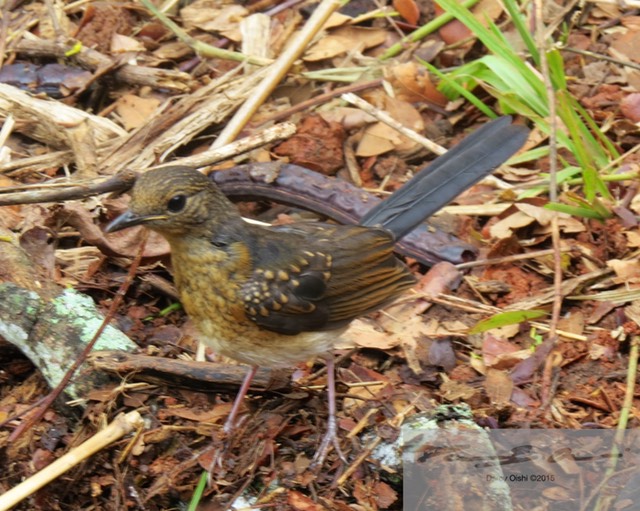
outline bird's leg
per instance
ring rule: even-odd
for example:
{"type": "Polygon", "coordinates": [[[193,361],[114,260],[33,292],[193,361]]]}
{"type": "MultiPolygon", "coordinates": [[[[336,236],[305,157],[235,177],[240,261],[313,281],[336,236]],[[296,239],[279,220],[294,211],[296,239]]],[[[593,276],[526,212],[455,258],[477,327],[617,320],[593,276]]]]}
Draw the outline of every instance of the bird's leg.
{"type": "Polygon", "coordinates": [[[327,430],[318,449],[315,454],[311,466],[312,469],[321,467],[328,452],[330,445],[332,445],[343,462],[348,463],[340,447],[337,432],[335,382],[335,366],[333,357],[326,357],[327,374],[328,408],[328,413],[327,430]]]}
{"type": "Polygon", "coordinates": [[[232,408],[223,428],[224,433],[229,434],[233,429],[235,425],[237,415],[241,405],[250,387],[252,381],[259,367],[255,365],[250,368],[237,394],[232,408]]]}

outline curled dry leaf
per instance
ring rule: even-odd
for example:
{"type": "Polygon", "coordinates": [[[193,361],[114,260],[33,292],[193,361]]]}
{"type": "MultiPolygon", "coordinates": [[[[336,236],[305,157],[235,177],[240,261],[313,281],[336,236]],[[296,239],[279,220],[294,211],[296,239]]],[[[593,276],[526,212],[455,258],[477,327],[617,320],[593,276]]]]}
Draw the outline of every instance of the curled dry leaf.
{"type": "MultiPolygon", "coordinates": [[[[465,333],[468,327],[461,323],[450,324],[448,329],[442,326],[435,320],[425,323],[421,314],[430,307],[429,296],[435,296],[455,288],[461,280],[461,273],[453,264],[445,262],[441,262],[432,267],[425,276],[421,278],[415,289],[418,294],[414,295],[414,299],[402,299],[397,303],[390,306],[378,317],[377,325],[368,319],[358,319],[352,322],[349,328],[342,337],[346,341],[361,347],[384,349],[390,349],[401,345],[404,339],[407,343],[404,348],[412,352],[415,345],[414,338],[443,337],[465,333]]],[[[413,368],[417,368],[420,364],[414,361],[413,368]]],[[[416,357],[410,355],[412,360],[417,361],[416,357]]],[[[427,361],[425,356],[422,360],[427,361]]]]}
{"type": "Polygon", "coordinates": [[[332,58],[342,54],[349,53],[359,49],[360,51],[377,46],[385,42],[387,35],[386,31],[382,29],[369,28],[349,26],[344,26],[334,30],[328,35],[319,39],[314,45],[310,47],[304,55],[303,60],[313,62],[332,58]]]}
{"type": "Polygon", "coordinates": [[[611,268],[616,273],[616,282],[636,282],[640,281],[640,262],[636,259],[627,260],[613,259],[608,261],[607,262],[607,266],[611,268]]]}
{"type": "Polygon", "coordinates": [[[558,215],[558,224],[561,231],[567,233],[573,233],[584,232],[586,228],[582,222],[565,213],[555,212],[535,205],[524,203],[515,204],[515,212],[492,225],[489,231],[492,237],[502,239],[512,236],[519,229],[531,225],[535,222],[539,224],[539,227],[535,229],[535,234],[548,234],[551,230],[551,222],[554,215],[558,215]]]}
{"type": "Polygon", "coordinates": [[[447,100],[446,96],[438,91],[435,84],[431,81],[431,76],[424,67],[415,62],[411,61],[406,63],[399,64],[392,67],[385,71],[386,78],[394,89],[397,99],[413,103],[421,101],[427,101],[443,107],[447,104],[447,100]]]}
{"type": "MultiPolygon", "coordinates": [[[[393,150],[409,152],[416,148],[417,143],[402,135],[397,131],[384,123],[379,122],[366,128],[356,151],[357,156],[365,157],[378,155],[393,150]]],[[[424,132],[424,122],[419,112],[408,102],[382,95],[382,104],[380,108],[404,126],[420,134],[424,132]]]]}
{"type": "MultiPolygon", "coordinates": [[[[502,14],[502,4],[493,0],[480,0],[471,10],[479,22],[487,28],[490,21],[494,21],[502,14]]],[[[470,29],[459,21],[455,19],[444,25],[439,31],[440,38],[448,44],[453,44],[465,40],[473,35],[470,29]]],[[[445,11],[436,3],[436,14],[439,15],[445,11]]],[[[473,44],[473,40],[466,44],[468,48],[473,44]]]]}
{"type": "Polygon", "coordinates": [[[369,114],[358,108],[352,107],[338,107],[323,111],[318,113],[327,123],[336,122],[341,124],[345,130],[350,130],[363,127],[369,124],[376,122],[375,118],[369,114]]]}
{"type": "Polygon", "coordinates": [[[487,368],[502,369],[511,368],[524,359],[531,355],[530,350],[523,350],[518,346],[504,339],[495,336],[487,332],[484,337],[483,341],[482,352],[484,364],[487,368]]]}
{"type": "Polygon", "coordinates": [[[490,227],[489,232],[492,238],[504,239],[512,237],[515,231],[522,228],[531,225],[536,220],[526,213],[521,211],[518,211],[497,222],[490,227]]]}
{"type": "Polygon", "coordinates": [[[250,11],[239,5],[229,5],[220,7],[220,2],[213,0],[197,0],[179,11],[185,27],[186,28],[195,27],[207,32],[216,32],[236,42],[241,40],[241,35],[239,25],[240,19],[248,15],[250,11]]]}

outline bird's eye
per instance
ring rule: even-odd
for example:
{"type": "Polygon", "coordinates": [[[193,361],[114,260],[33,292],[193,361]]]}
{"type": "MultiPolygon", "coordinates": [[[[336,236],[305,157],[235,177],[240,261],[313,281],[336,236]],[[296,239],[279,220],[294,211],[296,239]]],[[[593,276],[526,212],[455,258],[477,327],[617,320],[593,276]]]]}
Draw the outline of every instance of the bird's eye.
{"type": "Polygon", "coordinates": [[[187,199],[185,195],[177,195],[168,200],[167,209],[171,212],[176,213],[181,211],[185,207],[187,199]]]}

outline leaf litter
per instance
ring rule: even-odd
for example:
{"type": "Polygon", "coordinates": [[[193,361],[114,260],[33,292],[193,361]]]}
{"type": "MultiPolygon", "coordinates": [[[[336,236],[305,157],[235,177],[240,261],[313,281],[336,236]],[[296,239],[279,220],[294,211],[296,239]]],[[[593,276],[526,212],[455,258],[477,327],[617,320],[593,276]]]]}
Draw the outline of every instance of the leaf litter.
{"type": "MultiPolygon", "coordinates": [[[[480,184],[459,203],[479,206],[478,213],[442,223],[478,250],[478,257],[507,260],[464,269],[438,265],[429,270],[409,260],[421,281],[414,291],[390,308],[355,322],[339,351],[339,432],[351,464],[346,467],[332,454],[320,474],[309,473],[309,463],[325,424],[324,375],[321,366],[303,365],[295,369],[295,386],[288,391],[250,394],[241,428],[228,440],[220,432],[234,393],[178,389],[169,381],[140,383],[133,372],[87,394],[81,408],[58,405],[16,439],[10,434],[33,413],[31,407],[49,392],[40,371],[3,336],[0,340],[0,461],[6,469],[0,487],[2,494],[96,432],[118,412],[139,409],[147,416],[147,428],[104,450],[30,497],[16,509],[168,509],[188,503],[203,470],[210,474],[202,509],[224,509],[242,500],[256,508],[306,510],[402,509],[402,477],[372,457],[358,458],[376,441],[383,444],[398,436],[398,417],[432,410],[436,404],[467,402],[477,419],[489,420],[503,428],[615,427],[624,396],[629,340],[634,330],[622,307],[635,296],[607,300],[604,292],[632,292],[638,287],[637,185],[626,203],[627,213],[600,222],[561,214],[566,295],[556,347],[544,339],[546,318],[469,335],[474,324],[504,310],[548,307],[553,278],[548,256],[535,256],[552,245],[547,198],[516,200],[548,167],[545,155],[534,164],[518,164],[501,170],[501,177],[514,188],[508,192],[480,184]],[[553,355],[559,382],[551,413],[545,409],[539,371],[553,355]],[[488,212],[489,202],[508,204],[498,216],[488,212]],[[347,471],[350,475],[337,489],[333,482],[347,471]]],[[[0,165],[3,189],[108,176],[133,164],[138,171],[160,161],[205,153],[231,110],[253,91],[236,62],[198,55],[141,7],[92,2],[83,7],[69,2],[54,5],[55,21],[45,4],[33,1],[7,9],[9,40],[4,46],[0,116],[17,124],[3,139],[0,165]],[[76,38],[96,59],[81,66],[72,49],[60,44],[59,35],[76,38]],[[207,106],[213,111],[229,108],[213,120],[202,114],[205,102],[223,94],[225,99],[207,106]],[[194,129],[180,128],[174,140],[161,139],[184,118],[194,129]],[[43,71],[43,66],[66,55],[63,65],[43,71]],[[76,128],[83,123],[91,124],[88,133],[76,128]],[[58,114],[47,115],[55,103],[58,114]],[[28,101],[23,91],[37,95],[28,101]]],[[[485,50],[448,26],[432,38],[404,49],[402,62],[376,59],[416,24],[427,22],[434,6],[408,0],[392,4],[402,17],[399,24],[374,2],[350,2],[350,15],[333,16],[325,35],[314,42],[281,83],[297,93],[271,96],[245,130],[251,136],[281,117],[298,124],[298,135],[261,150],[235,156],[233,161],[288,161],[354,182],[353,177],[379,191],[393,191],[430,158],[422,148],[379,121],[347,106],[336,96],[300,114],[295,105],[336,88],[334,83],[309,80],[305,74],[359,68],[362,80],[387,80],[361,92],[362,97],[408,128],[448,146],[483,121],[465,102],[447,102],[412,54],[446,67],[485,50]],[[347,171],[348,139],[356,163],[347,171]]],[[[136,251],[141,233],[133,230],[105,237],[102,226],[126,207],[126,197],[101,196],[79,201],[2,206],[0,213],[1,284],[13,282],[37,292],[71,286],[89,295],[106,313],[136,251]]],[[[150,236],[137,275],[113,321],[148,356],[191,359],[198,343],[187,318],[174,304],[166,243],[150,236]]],[[[565,55],[569,89],[623,150],[638,146],[638,110],[639,70],[568,51],[565,55]]],[[[618,5],[596,3],[568,33],[569,47],[637,63],[638,20],[618,5]],[[599,24],[603,29],[592,35],[589,24],[599,24]]],[[[268,13],[278,2],[228,3],[197,1],[172,14],[174,21],[199,42],[235,50],[243,40],[240,22],[258,9],[268,13]]],[[[304,2],[271,14],[268,46],[276,56],[310,13],[304,2]]],[[[307,218],[310,214],[263,200],[242,205],[243,213],[258,218],[307,218]]],[[[503,20],[498,2],[486,2],[493,20],[503,20]]],[[[637,169],[637,155],[629,154],[622,170],[637,169]]],[[[626,189],[612,183],[611,190],[623,200],[626,189]]]]}

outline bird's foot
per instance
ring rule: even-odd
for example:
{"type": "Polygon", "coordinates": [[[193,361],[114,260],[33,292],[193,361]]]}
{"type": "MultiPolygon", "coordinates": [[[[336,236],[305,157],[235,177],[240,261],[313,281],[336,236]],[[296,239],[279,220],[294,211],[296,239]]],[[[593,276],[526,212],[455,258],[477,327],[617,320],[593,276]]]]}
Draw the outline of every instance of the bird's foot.
{"type": "Polygon", "coordinates": [[[342,450],[339,443],[339,439],[337,433],[337,426],[335,417],[330,416],[328,421],[327,430],[322,440],[320,445],[315,454],[309,469],[313,471],[320,468],[323,464],[330,447],[332,446],[341,460],[345,463],[347,463],[347,459],[342,450]]]}

